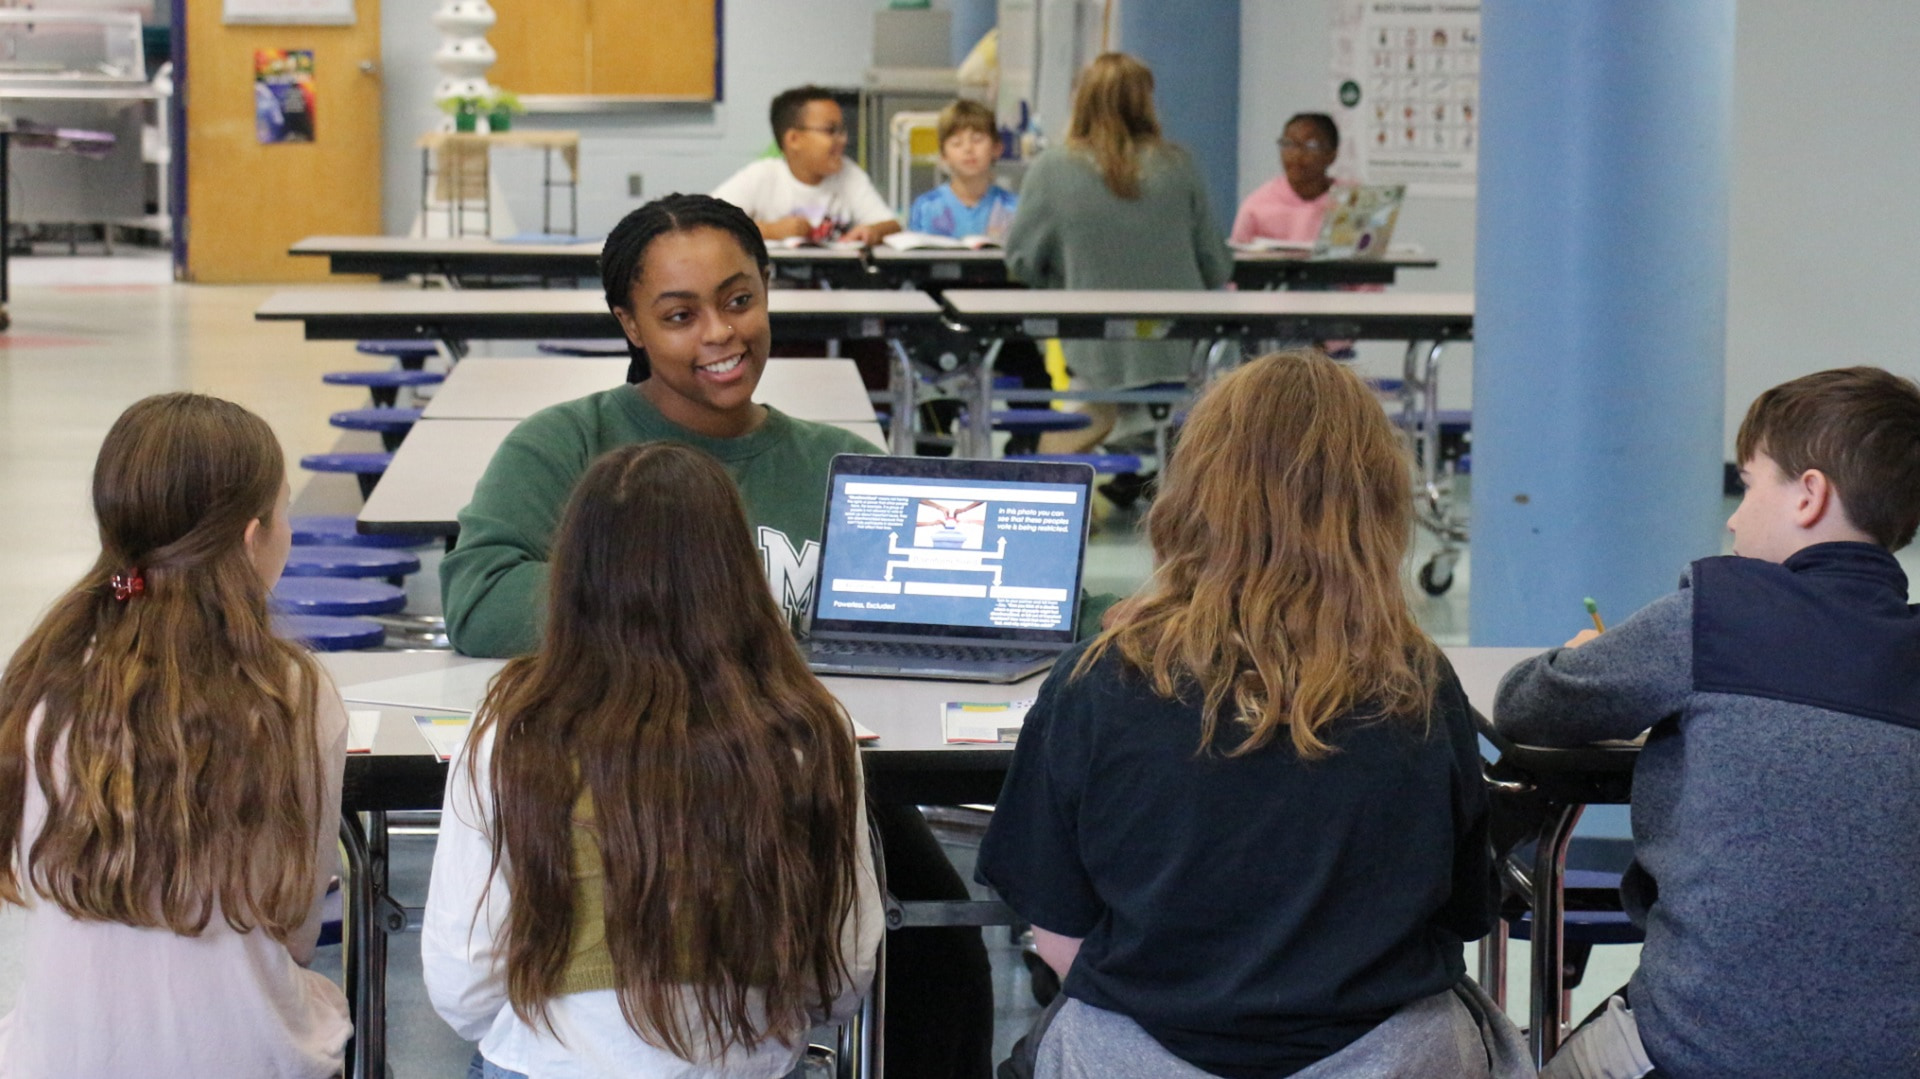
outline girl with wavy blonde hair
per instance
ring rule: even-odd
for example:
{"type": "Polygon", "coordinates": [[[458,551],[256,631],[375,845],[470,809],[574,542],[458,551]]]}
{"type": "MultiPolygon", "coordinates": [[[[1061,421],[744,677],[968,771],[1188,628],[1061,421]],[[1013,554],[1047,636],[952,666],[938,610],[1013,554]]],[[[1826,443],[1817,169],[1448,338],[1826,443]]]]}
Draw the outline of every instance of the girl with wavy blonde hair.
{"type": "Polygon", "coordinates": [[[25,977],[14,1012],[0,1022],[0,1076],[103,1077],[139,1074],[318,1077],[338,1074],[350,1028],[343,996],[331,980],[308,970],[320,927],[322,898],[337,865],[335,843],[347,725],[338,693],[307,653],[273,634],[266,600],[291,544],[282,454],[267,424],[237,404],[178,392],[147,398],[128,408],[106,434],[92,479],[101,550],[93,566],[36,626],[0,678],[0,845],[14,853],[0,865],[0,898],[26,908],[25,977]]]}
{"type": "Polygon", "coordinates": [[[1195,405],[1146,524],[1157,564],[1143,590],[1112,608],[1102,634],[1061,659],[1029,712],[979,860],[979,876],[1032,924],[1039,953],[1063,978],[1065,1002],[1038,1044],[1040,1079],[1149,1074],[1177,1079],[1243,1074],[1490,1076],[1489,1060],[1525,1061],[1515,1032],[1465,976],[1462,944],[1492,927],[1494,894],[1477,740],[1469,706],[1445,658],[1415,623],[1402,579],[1413,517],[1410,461],[1378,401],[1356,376],[1315,351],[1269,354],[1217,381],[1195,405]]]}

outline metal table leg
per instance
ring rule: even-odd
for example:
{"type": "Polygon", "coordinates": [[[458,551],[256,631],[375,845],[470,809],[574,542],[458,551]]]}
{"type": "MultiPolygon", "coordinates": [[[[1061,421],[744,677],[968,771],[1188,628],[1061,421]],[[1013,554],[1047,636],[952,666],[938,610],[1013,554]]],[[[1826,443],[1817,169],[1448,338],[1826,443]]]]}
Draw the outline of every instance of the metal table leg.
{"type": "Polygon", "coordinates": [[[1567,850],[1585,806],[1576,804],[1556,808],[1542,831],[1535,851],[1529,1039],[1536,1066],[1544,1066],[1560,1045],[1566,1020],[1564,981],[1564,880],[1567,850]]]}
{"type": "Polygon", "coordinates": [[[910,352],[900,340],[890,338],[888,342],[895,360],[890,373],[890,387],[893,415],[888,434],[888,449],[893,455],[912,456],[915,450],[914,429],[916,417],[916,373],[910,352]]]}
{"type": "Polygon", "coordinates": [[[968,423],[966,455],[978,459],[992,458],[992,407],[994,399],[994,369],[1004,342],[996,338],[988,347],[977,363],[974,375],[974,395],[968,423]]]}
{"type": "Polygon", "coordinates": [[[386,1066],[385,979],[387,960],[387,934],[404,930],[407,916],[387,892],[389,858],[386,816],[382,811],[367,812],[364,826],[358,814],[342,813],[340,831],[348,877],[345,979],[355,1029],[348,1074],[356,1079],[384,1079],[386,1066]]]}

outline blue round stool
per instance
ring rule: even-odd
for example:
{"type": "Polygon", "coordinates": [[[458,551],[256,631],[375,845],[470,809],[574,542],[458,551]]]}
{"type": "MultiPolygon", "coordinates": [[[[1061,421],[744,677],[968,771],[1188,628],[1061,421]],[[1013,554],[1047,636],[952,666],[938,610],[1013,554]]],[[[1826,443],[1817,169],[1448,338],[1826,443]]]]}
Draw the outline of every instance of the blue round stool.
{"type": "Polygon", "coordinates": [[[551,340],[536,342],[536,350],[544,354],[577,357],[629,357],[628,342],[623,338],[603,339],[551,340]]]}
{"type": "Polygon", "coordinates": [[[385,631],[379,624],[364,619],[331,617],[314,615],[274,615],[274,631],[286,639],[296,640],[314,650],[323,652],[344,651],[378,647],[384,643],[385,631]]]}
{"type": "Polygon", "coordinates": [[[420,559],[411,553],[399,550],[344,546],[306,546],[291,548],[283,575],[289,577],[385,578],[395,580],[419,571],[421,567],[420,559]]]}
{"type": "Polygon", "coordinates": [[[1140,456],[1128,454],[1097,453],[1093,454],[1044,454],[1010,455],[1006,460],[1087,464],[1099,475],[1118,475],[1124,473],[1138,473],[1142,467],[1140,456]]]}
{"type": "Polygon", "coordinates": [[[379,479],[391,464],[393,454],[384,452],[332,452],[302,456],[300,466],[309,471],[353,474],[357,480],[363,499],[371,494],[379,479]]]}
{"type": "Polygon", "coordinates": [[[398,587],[372,580],[323,577],[283,577],[272,590],[271,602],[274,609],[282,614],[357,617],[395,613],[406,606],[406,593],[398,587]]]}
{"type": "Polygon", "coordinates": [[[356,351],[364,354],[391,357],[397,360],[404,369],[416,370],[422,368],[425,361],[439,353],[436,344],[430,341],[411,339],[375,339],[356,342],[356,351]]]}
{"type": "Polygon", "coordinates": [[[331,414],[329,421],[332,426],[347,430],[372,431],[380,434],[385,448],[389,451],[395,450],[415,423],[420,420],[424,409],[416,407],[375,407],[371,408],[345,410],[331,414]]]}
{"type": "Polygon", "coordinates": [[[350,515],[304,515],[291,518],[292,541],[295,546],[355,546],[377,548],[420,547],[436,541],[434,536],[398,533],[362,533],[358,531],[356,518],[350,515]]]}
{"type": "MultiPolygon", "coordinates": [[[[1597,945],[1639,944],[1644,942],[1644,934],[1622,910],[1568,910],[1564,913],[1562,937],[1565,949],[1566,988],[1571,989],[1580,985],[1593,947],[1597,945]]],[[[1596,870],[1570,869],[1565,871],[1562,887],[1571,889],[1618,891],[1622,874],[1596,870]]],[[[1530,911],[1508,922],[1509,939],[1530,941],[1534,920],[1530,911]]]]}
{"type": "Polygon", "coordinates": [[[348,385],[367,387],[376,406],[391,407],[396,403],[398,388],[433,385],[444,381],[444,375],[431,371],[402,369],[341,371],[325,373],[322,377],[323,383],[331,385],[348,385]]]}

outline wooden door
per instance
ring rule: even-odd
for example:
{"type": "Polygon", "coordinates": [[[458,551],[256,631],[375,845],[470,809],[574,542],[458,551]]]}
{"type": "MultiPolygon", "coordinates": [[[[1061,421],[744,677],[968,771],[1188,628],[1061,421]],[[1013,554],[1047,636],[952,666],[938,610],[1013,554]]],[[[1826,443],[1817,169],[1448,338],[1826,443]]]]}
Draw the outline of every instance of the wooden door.
{"type": "Polygon", "coordinates": [[[223,24],[220,0],[192,0],[186,7],[187,280],[216,283],[316,280],[327,277],[326,259],[292,258],[285,253],[293,242],[310,234],[368,235],[381,233],[380,0],[357,0],[354,26],[264,26],[223,24]],[[261,144],[255,125],[255,53],[264,49],[310,49],[313,55],[313,141],[261,144]]]}

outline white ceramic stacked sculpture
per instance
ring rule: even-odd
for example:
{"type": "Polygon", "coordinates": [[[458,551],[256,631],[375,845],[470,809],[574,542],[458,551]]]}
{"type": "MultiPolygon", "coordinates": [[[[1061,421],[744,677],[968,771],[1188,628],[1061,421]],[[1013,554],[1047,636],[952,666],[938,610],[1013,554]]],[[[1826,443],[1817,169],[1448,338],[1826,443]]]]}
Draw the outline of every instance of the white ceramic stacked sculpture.
{"type": "Polygon", "coordinates": [[[434,56],[434,66],[443,74],[435,92],[436,101],[452,98],[486,99],[493,91],[484,74],[496,62],[497,54],[484,35],[496,22],[495,12],[486,0],[444,0],[431,19],[445,40],[434,56]]]}

